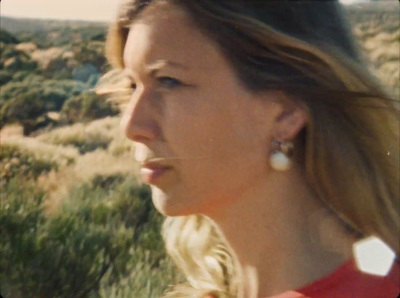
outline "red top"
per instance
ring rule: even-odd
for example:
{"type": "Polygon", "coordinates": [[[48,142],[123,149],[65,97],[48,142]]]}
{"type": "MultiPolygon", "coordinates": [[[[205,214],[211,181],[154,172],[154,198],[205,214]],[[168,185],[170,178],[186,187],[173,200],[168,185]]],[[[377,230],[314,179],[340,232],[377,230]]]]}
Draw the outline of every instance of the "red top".
{"type": "Polygon", "coordinates": [[[295,291],[290,291],[277,295],[264,298],[397,298],[400,293],[400,263],[398,260],[393,264],[389,273],[385,276],[379,276],[361,272],[357,267],[354,260],[351,259],[327,276],[322,278],[295,291]]]}
{"type": "MultiPolygon", "coordinates": [[[[389,273],[385,276],[381,276],[373,275],[361,272],[357,267],[354,260],[352,258],[329,275],[318,280],[299,289],[292,291],[288,291],[281,294],[262,298],[397,298],[400,293],[400,264],[399,259],[394,263],[389,273]]],[[[211,294],[205,298],[214,298],[211,294]]]]}

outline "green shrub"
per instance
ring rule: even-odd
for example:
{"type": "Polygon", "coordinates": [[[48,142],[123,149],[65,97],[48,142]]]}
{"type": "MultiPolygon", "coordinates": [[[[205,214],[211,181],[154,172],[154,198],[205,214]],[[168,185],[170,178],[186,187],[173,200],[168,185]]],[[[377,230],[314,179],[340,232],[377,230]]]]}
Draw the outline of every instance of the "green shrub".
{"type": "Polygon", "coordinates": [[[104,43],[92,41],[85,45],[79,44],[81,45],[74,48],[75,58],[81,65],[90,64],[97,68],[99,70],[104,70],[107,61],[106,60],[104,50],[104,43]]]}
{"type": "Polygon", "coordinates": [[[162,217],[152,208],[149,189],[138,185],[135,179],[115,176],[97,176],[87,183],[75,187],[70,193],[58,213],[46,217],[44,212],[45,194],[32,183],[21,180],[13,179],[2,190],[2,195],[6,198],[1,207],[2,224],[1,228],[2,240],[0,244],[0,285],[3,295],[10,297],[104,297],[113,290],[126,297],[158,297],[165,289],[167,285],[175,279],[176,271],[166,258],[159,230],[162,217]]]}
{"type": "Polygon", "coordinates": [[[61,117],[63,121],[67,123],[84,122],[109,116],[113,116],[118,114],[117,109],[100,97],[94,92],[87,92],[69,99],[65,102],[61,110],[61,117]]]}
{"type": "Polygon", "coordinates": [[[85,64],[79,66],[74,69],[71,74],[74,79],[80,81],[84,82],[88,82],[91,77],[95,75],[99,75],[99,71],[93,64],[89,63],[85,63],[85,64]]]}
{"type": "Polygon", "coordinates": [[[16,37],[9,33],[8,31],[0,29],[0,41],[6,44],[15,44],[19,43],[19,42],[16,37]]]}
{"type": "Polygon", "coordinates": [[[0,58],[0,68],[6,69],[10,71],[15,71],[24,70],[33,71],[37,69],[37,63],[31,59],[29,55],[22,51],[16,49],[14,45],[7,45],[1,42],[2,46],[2,52],[0,58]]]}
{"type": "Polygon", "coordinates": [[[141,252],[141,261],[134,264],[129,269],[130,275],[111,285],[107,284],[107,278],[103,279],[106,281],[102,283],[99,290],[100,297],[105,298],[150,298],[148,297],[158,298],[162,296],[162,295],[170,285],[174,285],[185,281],[185,277],[182,273],[177,271],[176,267],[169,258],[165,258],[160,261],[156,269],[147,265],[147,261],[150,257],[151,253],[147,250],[146,253],[141,252]]]}
{"type": "Polygon", "coordinates": [[[14,178],[1,189],[2,204],[0,204],[1,216],[1,221],[0,230],[2,239],[0,242],[0,287],[2,294],[6,297],[32,297],[29,292],[24,292],[24,286],[26,285],[28,291],[33,285],[35,280],[30,278],[32,273],[38,265],[34,259],[32,254],[43,241],[38,235],[43,234],[42,227],[46,221],[43,215],[43,206],[44,192],[40,190],[31,182],[27,182],[20,178],[14,178]]]}
{"type": "Polygon", "coordinates": [[[35,75],[34,72],[25,70],[21,71],[19,71],[14,73],[12,77],[12,79],[15,83],[17,81],[19,82],[23,81],[29,77],[35,75]]]}
{"type": "MultiPolygon", "coordinates": [[[[45,80],[42,76],[32,75],[28,75],[22,82],[10,82],[2,86],[2,95],[0,101],[1,106],[0,113],[0,126],[10,123],[17,122],[23,124],[25,134],[28,134],[36,129],[47,125],[51,123],[46,117],[47,112],[52,111],[59,111],[67,99],[76,95],[89,87],[85,84],[70,80],[45,80]]],[[[103,115],[105,107],[98,112],[99,115],[103,115]]],[[[88,106],[85,111],[90,115],[88,106]]],[[[96,106],[102,107],[100,104],[96,106]]]]}
{"type": "Polygon", "coordinates": [[[105,41],[105,38],[103,39],[97,37],[106,35],[107,29],[106,31],[106,27],[102,26],[95,26],[89,25],[91,26],[83,26],[76,30],[73,31],[77,33],[78,33],[86,40],[90,40],[88,41],[94,40],[98,40],[105,41]]]}
{"type": "Polygon", "coordinates": [[[90,40],[93,41],[98,41],[105,42],[106,40],[106,32],[101,32],[103,33],[100,33],[91,37],[90,40]]]}
{"type": "Polygon", "coordinates": [[[28,93],[26,94],[22,94],[4,103],[0,110],[0,127],[8,123],[14,123],[16,122],[21,123],[24,128],[24,134],[27,135],[32,130],[31,127],[35,127],[37,120],[41,121],[41,119],[37,119],[41,116],[46,112],[45,102],[35,93],[28,93]]]}
{"type": "Polygon", "coordinates": [[[3,43],[2,51],[1,56],[0,58],[3,63],[5,59],[6,60],[10,58],[15,57],[22,54],[23,55],[28,58],[28,56],[20,51],[16,49],[15,50],[15,45],[8,45],[3,43]]]}
{"type": "Polygon", "coordinates": [[[13,78],[13,73],[9,71],[5,70],[0,70],[0,86],[2,86],[7,83],[11,81],[13,78]]]}
{"type": "Polygon", "coordinates": [[[47,79],[54,80],[65,80],[72,79],[72,71],[73,67],[68,63],[68,59],[66,59],[62,57],[57,57],[57,58],[50,60],[50,61],[45,69],[42,69],[42,73],[47,79]]]}
{"type": "Polygon", "coordinates": [[[49,219],[45,218],[42,211],[42,200],[37,199],[31,204],[31,194],[22,189],[13,189],[9,187],[6,191],[8,209],[3,212],[4,226],[5,244],[2,248],[2,273],[8,273],[0,279],[7,284],[6,288],[12,288],[25,297],[86,297],[88,293],[95,290],[103,275],[113,267],[113,263],[119,258],[129,256],[130,236],[132,232],[122,226],[109,228],[105,225],[99,225],[92,221],[89,215],[95,217],[104,212],[102,206],[98,204],[82,206],[81,210],[73,210],[65,209],[58,215],[49,219]],[[35,217],[31,216],[34,209],[35,217]]]}
{"type": "Polygon", "coordinates": [[[11,71],[18,71],[22,70],[33,71],[37,68],[37,63],[27,58],[25,54],[21,54],[19,55],[8,59],[7,64],[3,65],[5,69],[7,69],[11,71]]]}
{"type": "MultiPolygon", "coordinates": [[[[44,101],[51,101],[51,98],[46,98],[46,94],[50,94],[50,90],[61,90],[65,95],[64,101],[65,99],[78,95],[89,88],[85,83],[72,80],[48,80],[44,77],[39,75],[32,74],[28,76],[21,82],[10,82],[6,84],[2,88],[2,94],[0,103],[2,104],[7,101],[14,98],[19,95],[30,93],[34,93],[43,98],[44,101]]],[[[56,105],[61,108],[61,104],[56,105]]]]}
{"type": "Polygon", "coordinates": [[[98,149],[106,149],[109,145],[112,140],[112,136],[110,132],[105,128],[104,130],[98,129],[93,129],[94,124],[93,122],[87,125],[81,123],[77,123],[73,125],[57,128],[49,132],[45,133],[38,137],[39,140],[46,143],[55,145],[68,146],[73,146],[80,151],[78,152],[82,154],[94,151],[98,149]]]}
{"type": "Polygon", "coordinates": [[[23,153],[17,146],[7,145],[2,145],[0,148],[0,173],[1,181],[0,185],[3,186],[11,180],[12,178],[17,177],[27,179],[31,178],[36,179],[40,174],[48,172],[53,169],[57,169],[57,163],[36,158],[33,154],[23,153]]]}

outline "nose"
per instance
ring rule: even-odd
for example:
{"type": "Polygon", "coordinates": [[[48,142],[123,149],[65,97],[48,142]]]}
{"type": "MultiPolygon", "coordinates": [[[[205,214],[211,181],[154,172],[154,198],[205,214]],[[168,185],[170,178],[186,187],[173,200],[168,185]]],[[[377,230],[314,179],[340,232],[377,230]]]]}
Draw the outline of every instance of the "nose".
{"type": "Polygon", "coordinates": [[[157,129],[156,116],[155,118],[154,110],[151,105],[150,95],[145,90],[137,91],[133,94],[127,107],[123,114],[121,121],[121,128],[126,137],[135,142],[146,143],[152,141],[156,137],[157,129]]]}

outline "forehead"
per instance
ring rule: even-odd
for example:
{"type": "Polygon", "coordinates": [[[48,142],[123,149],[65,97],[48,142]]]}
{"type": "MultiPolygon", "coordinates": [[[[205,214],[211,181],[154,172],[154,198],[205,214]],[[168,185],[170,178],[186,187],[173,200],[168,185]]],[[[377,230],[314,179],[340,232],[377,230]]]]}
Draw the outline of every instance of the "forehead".
{"type": "Polygon", "coordinates": [[[171,4],[166,4],[158,7],[151,8],[151,10],[143,15],[131,25],[124,51],[124,63],[126,67],[131,68],[139,67],[144,63],[152,63],[158,60],[169,60],[186,65],[203,68],[210,67],[219,60],[223,59],[222,55],[217,46],[213,41],[202,33],[191,21],[187,14],[180,8],[171,4]]]}

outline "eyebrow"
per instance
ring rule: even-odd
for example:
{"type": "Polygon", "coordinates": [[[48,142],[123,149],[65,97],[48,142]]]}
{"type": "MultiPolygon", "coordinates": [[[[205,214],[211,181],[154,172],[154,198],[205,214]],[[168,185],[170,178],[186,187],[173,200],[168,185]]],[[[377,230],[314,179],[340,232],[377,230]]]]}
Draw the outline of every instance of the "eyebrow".
{"type": "MultiPolygon", "coordinates": [[[[177,68],[186,70],[189,68],[188,67],[180,63],[162,59],[158,60],[153,63],[144,66],[145,72],[151,75],[155,74],[161,69],[168,66],[169,67],[177,68]]],[[[124,69],[124,74],[130,77],[133,77],[133,73],[135,73],[130,69],[124,69]]]]}

